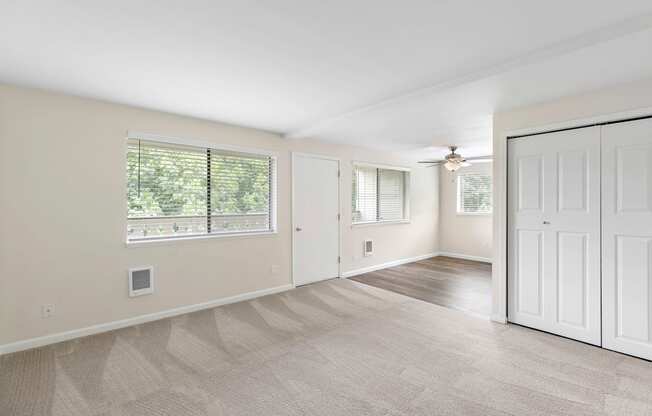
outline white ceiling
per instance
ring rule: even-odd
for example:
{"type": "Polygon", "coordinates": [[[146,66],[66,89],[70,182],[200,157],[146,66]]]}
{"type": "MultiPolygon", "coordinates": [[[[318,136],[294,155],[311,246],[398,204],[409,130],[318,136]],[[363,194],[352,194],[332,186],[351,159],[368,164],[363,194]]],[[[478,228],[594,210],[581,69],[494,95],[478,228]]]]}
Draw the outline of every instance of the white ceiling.
{"type": "Polygon", "coordinates": [[[142,1],[0,0],[0,82],[33,86],[122,103],[276,131],[293,138],[311,137],[372,147],[441,153],[424,149],[452,143],[462,144],[468,156],[490,152],[491,116],[493,112],[652,75],[652,3],[648,0],[597,1],[593,0],[494,0],[490,1],[444,0],[385,1],[381,0],[232,0],[146,0],[142,1]]]}

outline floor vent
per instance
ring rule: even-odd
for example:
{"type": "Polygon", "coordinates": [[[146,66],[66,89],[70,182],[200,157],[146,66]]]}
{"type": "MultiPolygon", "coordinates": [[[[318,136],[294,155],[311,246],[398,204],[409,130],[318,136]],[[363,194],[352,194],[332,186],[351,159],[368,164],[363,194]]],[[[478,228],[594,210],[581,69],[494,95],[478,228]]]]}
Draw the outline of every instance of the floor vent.
{"type": "Polygon", "coordinates": [[[129,296],[132,297],[144,295],[153,293],[154,289],[153,283],[153,267],[149,266],[150,267],[142,267],[129,269],[129,296]]]}

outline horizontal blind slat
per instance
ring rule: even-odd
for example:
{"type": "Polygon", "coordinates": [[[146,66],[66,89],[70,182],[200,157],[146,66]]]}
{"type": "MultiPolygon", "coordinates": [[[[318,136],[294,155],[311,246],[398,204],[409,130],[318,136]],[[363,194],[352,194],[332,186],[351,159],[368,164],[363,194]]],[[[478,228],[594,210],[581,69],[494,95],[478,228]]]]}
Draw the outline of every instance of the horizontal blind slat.
{"type": "Polygon", "coordinates": [[[386,169],[379,169],[380,187],[379,205],[380,207],[379,219],[383,220],[399,220],[404,218],[404,194],[405,172],[401,171],[386,169]]]}
{"type": "Polygon", "coordinates": [[[482,174],[466,174],[459,177],[460,184],[459,184],[458,207],[459,211],[463,213],[491,213],[491,176],[482,174]]]}
{"type": "Polygon", "coordinates": [[[406,218],[405,207],[407,172],[401,170],[385,169],[368,166],[354,166],[353,173],[353,186],[352,199],[353,223],[399,220],[406,218]]]}
{"type": "Polygon", "coordinates": [[[353,172],[353,191],[352,198],[353,222],[368,222],[377,220],[377,172],[375,168],[356,166],[353,172]]]}
{"type": "Polygon", "coordinates": [[[127,215],[128,238],[132,240],[208,234],[208,224],[210,219],[210,232],[217,234],[236,232],[269,231],[272,223],[270,217],[273,162],[272,157],[235,152],[210,149],[211,159],[209,164],[206,148],[142,141],[130,139],[127,146],[127,187],[128,209],[127,215]],[[210,202],[208,199],[210,182],[210,202]],[[211,209],[208,213],[209,202],[211,209]]]}

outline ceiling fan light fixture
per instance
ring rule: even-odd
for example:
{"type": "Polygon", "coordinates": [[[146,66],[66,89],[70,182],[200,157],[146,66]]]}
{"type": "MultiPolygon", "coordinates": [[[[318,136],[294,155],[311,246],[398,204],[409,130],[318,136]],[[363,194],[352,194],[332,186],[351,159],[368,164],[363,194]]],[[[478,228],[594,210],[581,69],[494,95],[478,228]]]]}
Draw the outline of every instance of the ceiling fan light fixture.
{"type": "Polygon", "coordinates": [[[445,168],[449,171],[454,172],[463,166],[462,165],[462,164],[457,162],[449,161],[447,161],[444,165],[445,168]]]}
{"type": "MultiPolygon", "coordinates": [[[[427,160],[419,161],[419,163],[424,163],[429,164],[432,166],[442,165],[450,172],[455,172],[461,168],[468,167],[472,165],[469,161],[460,154],[456,153],[457,146],[449,146],[450,153],[446,155],[443,159],[437,160],[427,160]]],[[[475,160],[482,160],[480,159],[492,160],[492,156],[484,156],[480,157],[472,157],[468,159],[475,160]]]]}

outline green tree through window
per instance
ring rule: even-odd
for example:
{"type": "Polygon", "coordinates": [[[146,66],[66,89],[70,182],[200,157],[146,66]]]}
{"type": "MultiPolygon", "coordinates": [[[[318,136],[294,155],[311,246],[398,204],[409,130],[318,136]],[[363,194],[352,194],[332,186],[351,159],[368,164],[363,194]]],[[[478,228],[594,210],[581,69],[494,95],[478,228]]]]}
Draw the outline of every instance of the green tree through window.
{"type": "Polygon", "coordinates": [[[463,174],[458,177],[458,212],[472,214],[487,214],[492,212],[491,176],[482,174],[463,174]]]}
{"type": "Polygon", "coordinates": [[[138,239],[225,232],[254,231],[271,230],[271,174],[273,161],[270,157],[134,140],[129,140],[127,158],[128,235],[131,240],[138,239]]]}

